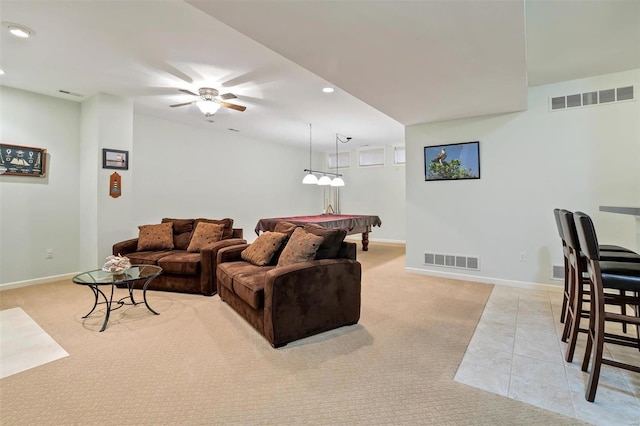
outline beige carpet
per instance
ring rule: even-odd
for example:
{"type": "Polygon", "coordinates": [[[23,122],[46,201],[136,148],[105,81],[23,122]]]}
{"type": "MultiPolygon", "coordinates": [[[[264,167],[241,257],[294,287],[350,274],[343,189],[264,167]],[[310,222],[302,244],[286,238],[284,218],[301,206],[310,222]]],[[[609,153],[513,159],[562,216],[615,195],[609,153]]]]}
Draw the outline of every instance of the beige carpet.
{"type": "Polygon", "coordinates": [[[71,355],[0,380],[1,424],[402,424],[576,424],[574,420],[526,404],[455,382],[454,376],[493,286],[428,277],[404,273],[404,248],[371,243],[369,253],[358,252],[363,268],[363,299],[361,323],[305,339],[276,350],[216,296],[212,297],[159,292],[148,293],[149,304],[162,315],[154,316],[142,305],[113,311],[107,330],[99,334],[103,311],[81,320],[92,304],[93,293],[68,281],[0,292],[0,309],[21,307],[71,355]]]}

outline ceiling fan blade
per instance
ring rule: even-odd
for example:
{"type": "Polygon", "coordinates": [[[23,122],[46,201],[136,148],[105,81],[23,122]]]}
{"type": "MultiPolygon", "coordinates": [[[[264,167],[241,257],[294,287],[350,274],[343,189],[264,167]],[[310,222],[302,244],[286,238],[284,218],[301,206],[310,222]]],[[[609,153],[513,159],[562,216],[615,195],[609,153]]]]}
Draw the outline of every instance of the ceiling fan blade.
{"type": "Polygon", "coordinates": [[[170,105],[170,107],[177,107],[189,105],[197,101],[192,101],[190,102],[182,103],[178,104],[170,105]]]}
{"type": "Polygon", "coordinates": [[[184,89],[177,89],[181,92],[195,96],[199,96],[199,95],[192,92],[188,90],[184,89]]]}
{"type": "Polygon", "coordinates": [[[246,107],[233,104],[225,102],[220,102],[221,106],[239,111],[245,111],[246,109],[246,107]]]}
{"type": "Polygon", "coordinates": [[[231,93],[227,93],[219,96],[219,98],[224,99],[222,100],[235,99],[237,98],[237,96],[231,93]]]}

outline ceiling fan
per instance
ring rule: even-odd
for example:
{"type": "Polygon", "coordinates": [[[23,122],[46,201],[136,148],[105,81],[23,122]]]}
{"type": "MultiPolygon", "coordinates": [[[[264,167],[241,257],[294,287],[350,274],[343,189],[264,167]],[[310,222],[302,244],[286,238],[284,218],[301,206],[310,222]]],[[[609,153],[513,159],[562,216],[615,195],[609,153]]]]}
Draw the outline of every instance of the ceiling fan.
{"type": "Polygon", "coordinates": [[[178,89],[180,92],[198,97],[198,99],[189,102],[171,105],[169,107],[177,107],[189,105],[195,103],[203,113],[207,116],[213,115],[221,106],[227,108],[239,111],[245,111],[247,107],[225,102],[225,100],[238,98],[233,93],[228,93],[220,95],[218,89],[204,87],[199,89],[199,94],[197,94],[185,89],[178,89]]]}

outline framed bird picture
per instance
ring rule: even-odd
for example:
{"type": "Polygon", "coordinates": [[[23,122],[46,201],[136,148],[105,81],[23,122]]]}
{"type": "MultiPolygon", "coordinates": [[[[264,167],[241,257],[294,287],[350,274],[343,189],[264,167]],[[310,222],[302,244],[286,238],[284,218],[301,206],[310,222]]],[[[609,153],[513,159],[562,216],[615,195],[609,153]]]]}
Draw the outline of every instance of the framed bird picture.
{"type": "Polygon", "coordinates": [[[468,142],[424,147],[425,175],[425,181],[446,180],[475,179],[480,179],[479,141],[468,142]]]}

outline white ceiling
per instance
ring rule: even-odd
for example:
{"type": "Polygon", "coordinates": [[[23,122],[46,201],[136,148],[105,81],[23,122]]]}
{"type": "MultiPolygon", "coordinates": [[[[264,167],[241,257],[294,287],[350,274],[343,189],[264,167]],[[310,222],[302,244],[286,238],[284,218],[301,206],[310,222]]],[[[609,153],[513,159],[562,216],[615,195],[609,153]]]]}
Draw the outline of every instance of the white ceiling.
{"type": "Polygon", "coordinates": [[[520,110],[526,108],[526,87],[630,69],[640,68],[640,1],[517,1],[513,0],[409,1],[81,1],[0,1],[0,21],[21,23],[37,31],[35,37],[25,40],[12,37],[3,28],[0,34],[0,67],[7,73],[0,77],[0,84],[80,102],[99,92],[132,98],[136,111],[210,129],[213,137],[232,128],[249,137],[307,147],[310,122],[313,126],[314,149],[332,150],[336,132],[353,137],[352,146],[403,143],[404,125],[520,110]],[[200,87],[213,87],[239,96],[233,102],[247,107],[245,113],[222,108],[209,123],[194,105],[170,109],[169,105],[193,100],[176,89],[196,91],[200,87]],[[325,85],[337,88],[333,94],[324,94],[321,90],[325,85]],[[61,94],[59,90],[77,93],[80,97],[61,94]]]}

